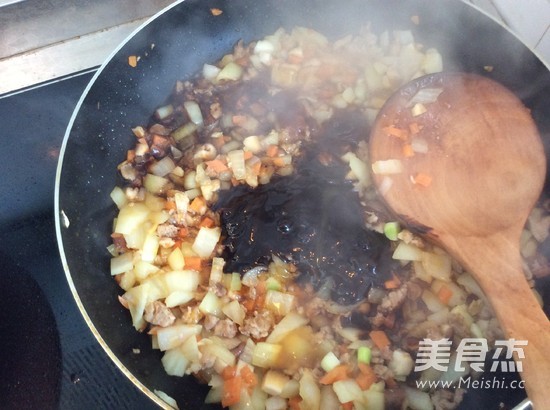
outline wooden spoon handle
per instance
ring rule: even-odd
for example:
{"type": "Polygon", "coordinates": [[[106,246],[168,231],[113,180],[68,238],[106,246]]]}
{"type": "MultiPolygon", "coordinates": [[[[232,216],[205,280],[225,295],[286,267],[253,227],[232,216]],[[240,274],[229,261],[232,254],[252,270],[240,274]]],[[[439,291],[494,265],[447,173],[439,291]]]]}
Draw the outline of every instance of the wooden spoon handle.
{"type": "Polygon", "coordinates": [[[543,409],[550,409],[550,323],[524,277],[521,265],[521,257],[518,250],[519,235],[496,234],[490,238],[480,238],[472,237],[449,241],[448,248],[474,276],[485,293],[497,316],[506,338],[529,342],[526,346],[522,346],[525,357],[521,359],[514,354],[516,361],[521,360],[523,369],[520,374],[525,383],[526,391],[536,410],[543,409]]]}

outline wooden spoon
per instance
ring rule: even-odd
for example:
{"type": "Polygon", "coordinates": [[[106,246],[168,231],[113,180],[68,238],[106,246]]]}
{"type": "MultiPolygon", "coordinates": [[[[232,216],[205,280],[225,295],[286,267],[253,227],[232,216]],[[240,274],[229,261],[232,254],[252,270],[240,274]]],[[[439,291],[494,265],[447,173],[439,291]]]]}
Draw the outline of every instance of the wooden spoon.
{"type": "Polygon", "coordinates": [[[528,284],[522,270],[522,262],[519,250],[520,236],[528,216],[541,192],[546,173],[546,161],[543,146],[535,124],[528,110],[512,92],[492,80],[472,74],[447,73],[424,76],[408,84],[391,97],[379,113],[370,136],[370,155],[373,169],[375,182],[385,201],[410,228],[446,249],[475,277],[491,304],[507,338],[527,341],[522,359],[514,355],[516,361],[521,360],[523,368],[521,375],[525,382],[527,392],[536,409],[550,409],[550,324],[528,284]]]}

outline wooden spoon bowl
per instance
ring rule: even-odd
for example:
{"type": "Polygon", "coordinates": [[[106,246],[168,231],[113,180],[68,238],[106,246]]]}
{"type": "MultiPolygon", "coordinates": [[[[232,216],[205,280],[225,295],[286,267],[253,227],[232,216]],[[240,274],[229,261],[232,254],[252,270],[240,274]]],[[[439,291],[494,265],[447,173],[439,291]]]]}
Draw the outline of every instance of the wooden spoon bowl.
{"type": "Polygon", "coordinates": [[[375,173],[374,178],[381,195],[401,220],[413,230],[446,249],[453,256],[475,277],[491,304],[507,338],[527,341],[522,359],[522,377],[525,381],[527,393],[537,409],[550,409],[550,324],[528,284],[522,270],[522,262],[519,250],[520,236],[528,216],[541,193],[546,173],[546,160],[542,143],[535,124],[528,110],[512,92],[494,81],[478,75],[458,73],[441,73],[426,76],[413,81],[394,94],[380,111],[370,135],[370,154],[373,170],[382,169],[382,173],[375,173]],[[391,167],[378,167],[387,164],[389,159],[391,167]]]}

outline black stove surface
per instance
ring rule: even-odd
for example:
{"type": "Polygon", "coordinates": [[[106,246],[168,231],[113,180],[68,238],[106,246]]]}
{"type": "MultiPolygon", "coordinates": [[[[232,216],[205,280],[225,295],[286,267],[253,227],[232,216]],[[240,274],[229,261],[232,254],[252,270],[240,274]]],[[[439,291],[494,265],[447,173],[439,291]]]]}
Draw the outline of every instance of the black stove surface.
{"type": "Polygon", "coordinates": [[[71,294],[61,263],[56,242],[53,205],[56,167],[64,133],[79,98],[94,73],[86,73],[0,99],[0,122],[3,132],[4,155],[0,162],[0,190],[2,194],[0,210],[0,409],[152,409],[158,408],[119,371],[97,342],[83,319],[71,294]]]}

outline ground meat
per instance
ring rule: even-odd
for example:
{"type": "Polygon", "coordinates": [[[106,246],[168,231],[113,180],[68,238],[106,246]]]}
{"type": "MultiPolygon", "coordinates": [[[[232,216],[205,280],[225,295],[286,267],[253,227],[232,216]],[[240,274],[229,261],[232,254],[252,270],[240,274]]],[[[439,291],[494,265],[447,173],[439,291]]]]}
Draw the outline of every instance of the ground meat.
{"type": "Polygon", "coordinates": [[[454,390],[436,390],[432,396],[432,402],[436,410],[452,410],[458,407],[462,400],[466,391],[465,389],[460,389],[458,388],[454,390]]]}
{"type": "Polygon", "coordinates": [[[387,410],[401,410],[403,403],[405,399],[405,391],[401,388],[396,388],[390,389],[386,388],[384,392],[384,408],[387,410]]]}
{"type": "Polygon", "coordinates": [[[213,292],[217,297],[222,297],[226,295],[227,294],[227,290],[225,286],[223,284],[219,283],[216,283],[209,287],[209,290],[213,292]]]}
{"type": "Polygon", "coordinates": [[[156,325],[163,327],[169,326],[173,324],[176,318],[170,309],[163,303],[159,301],[154,301],[146,305],[144,313],[144,319],[151,324],[156,325]]]}
{"type": "Polygon", "coordinates": [[[213,315],[206,315],[205,319],[204,320],[204,327],[206,330],[210,330],[215,328],[215,327],[218,323],[220,319],[213,315]]]}
{"type": "Polygon", "coordinates": [[[471,334],[470,327],[462,315],[451,313],[449,316],[449,325],[454,329],[454,335],[458,338],[468,338],[471,334]]]}
{"type": "Polygon", "coordinates": [[[397,289],[387,294],[382,300],[377,309],[377,313],[372,320],[373,326],[382,326],[386,322],[386,318],[394,311],[402,305],[407,296],[408,288],[408,284],[404,284],[404,285],[397,289]]]}
{"type": "Polygon", "coordinates": [[[162,224],[157,227],[157,233],[159,237],[164,238],[174,238],[178,235],[179,229],[179,228],[173,225],[169,224],[162,224]]]}
{"type": "Polygon", "coordinates": [[[242,334],[247,335],[255,339],[259,339],[264,338],[268,336],[270,331],[274,324],[274,320],[272,315],[269,311],[265,311],[259,312],[255,311],[253,317],[245,319],[244,325],[239,328],[242,334]]]}
{"type": "Polygon", "coordinates": [[[230,338],[234,338],[237,333],[237,327],[235,323],[229,319],[219,320],[214,329],[214,334],[221,337],[230,338]]]}
{"type": "Polygon", "coordinates": [[[378,365],[378,364],[373,366],[374,373],[381,379],[384,380],[393,378],[394,374],[393,373],[387,366],[383,365],[378,365]]]}

